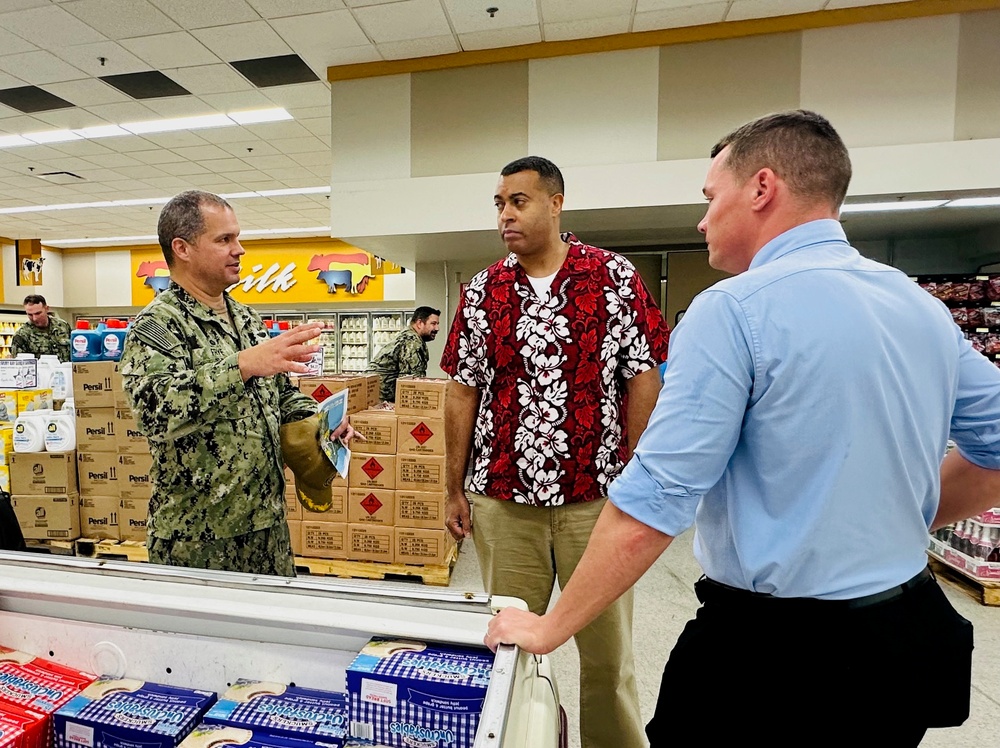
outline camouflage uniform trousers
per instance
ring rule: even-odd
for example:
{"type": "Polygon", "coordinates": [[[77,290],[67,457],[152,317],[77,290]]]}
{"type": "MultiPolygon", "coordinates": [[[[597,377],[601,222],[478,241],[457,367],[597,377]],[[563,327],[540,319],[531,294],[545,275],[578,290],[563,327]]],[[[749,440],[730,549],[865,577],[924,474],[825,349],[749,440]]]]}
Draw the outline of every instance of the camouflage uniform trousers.
{"type": "Polygon", "coordinates": [[[180,540],[148,537],[147,544],[150,563],[193,568],[241,572],[254,574],[292,577],[296,576],[288,525],[284,522],[268,528],[229,538],[220,538],[213,540],[180,540]]]}

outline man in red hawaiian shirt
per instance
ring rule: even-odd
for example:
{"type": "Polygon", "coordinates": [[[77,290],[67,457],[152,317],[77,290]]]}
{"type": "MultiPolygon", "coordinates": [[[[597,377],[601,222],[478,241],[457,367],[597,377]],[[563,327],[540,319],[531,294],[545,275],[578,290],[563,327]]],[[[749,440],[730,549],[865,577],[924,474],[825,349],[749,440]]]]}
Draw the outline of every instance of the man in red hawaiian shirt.
{"type": "MultiPolygon", "coordinates": [[[[456,538],[473,535],[487,591],[522,598],[533,612],[544,614],[556,580],[564,587],[578,562],[607,497],[607,486],[624,467],[655,403],[660,385],[658,365],[666,359],[669,330],[634,266],[620,255],[581,243],[571,234],[559,234],[564,187],[561,171],[545,158],[527,157],[508,164],[502,171],[495,197],[500,235],[511,254],[475,276],[465,287],[440,366],[451,376],[446,402],[447,479],[446,525],[456,538]],[[475,506],[475,531],[471,520],[469,495],[475,506]],[[472,467],[467,490],[465,483],[471,454],[472,467]]],[[[630,591],[576,637],[581,663],[580,711],[582,744],[588,748],[629,748],[646,745],[639,711],[632,652],[632,596],[630,591]]]]}

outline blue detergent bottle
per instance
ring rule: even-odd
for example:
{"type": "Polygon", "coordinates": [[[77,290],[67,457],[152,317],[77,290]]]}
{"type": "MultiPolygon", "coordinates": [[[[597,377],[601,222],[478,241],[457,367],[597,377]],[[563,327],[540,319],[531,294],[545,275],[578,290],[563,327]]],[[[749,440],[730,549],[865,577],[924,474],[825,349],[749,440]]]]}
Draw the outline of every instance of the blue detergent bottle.
{"type": "Polygon", "coordinates": [[[102,359],[102,345],[100,335],[100,329],[96,330],[91,329],[89,323],[84,320],[79,320],[71,334],[70,339],[70,353],[72,362],[81,362],[98,361],[102,359]]]}
{"type": "Polygon", "coordinates": [[[115,319],[108,319],[105,328],[100,336],[101,348],[101,353],[100,360],[113,361],[119,361],[122,356],[124,341],[127,331],[127,324],[123,321],[115,319]]]}

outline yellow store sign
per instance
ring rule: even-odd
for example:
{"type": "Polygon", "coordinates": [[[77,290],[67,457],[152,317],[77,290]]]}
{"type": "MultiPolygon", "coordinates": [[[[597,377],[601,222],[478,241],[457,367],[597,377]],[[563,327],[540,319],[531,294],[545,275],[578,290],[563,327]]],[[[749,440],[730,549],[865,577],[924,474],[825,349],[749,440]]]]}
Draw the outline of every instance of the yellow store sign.
{"type": "MultiPolygon", "coordinates": [[[[353,303],[384,300],[384,276],[404,272],[401,267],[335,239],[249,241],[242,243],[247,252],[242,259],[242,280],[228,290],[235,299],[246,304],[353,303]]],[[[132,303],[136,306],[144,306],[169,284],[169,270],[158,247],[132,249],[131,253],[132,303]]]]}

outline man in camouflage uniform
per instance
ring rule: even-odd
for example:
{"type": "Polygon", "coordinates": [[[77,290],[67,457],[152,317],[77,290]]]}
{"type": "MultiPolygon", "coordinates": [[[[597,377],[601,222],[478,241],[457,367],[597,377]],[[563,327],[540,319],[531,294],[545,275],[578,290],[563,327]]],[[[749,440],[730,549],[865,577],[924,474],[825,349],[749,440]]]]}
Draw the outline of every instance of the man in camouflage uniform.
{"type": "Polygon", "coordinates": [[[26,296],[23,303],[28,320],[15,334],[11,343],[11,354],[13,358],[22,353],[31,353],[37,356],[50,354],[58,357],[60,362],[70,361],[70,325],[52,313],[43,296],[35,294],[26,296]]]}
{"type": "Polygon", "coordinates": [[[150,562],[173,565],[294,576],[294,564],[285,514],[283,460],[279,431],[316,413],[317,403],[293,388],[286,373],[307,371],[303,362],[319,347],[306,344],[320,333],[321,325],[309,323],[270,339],[258,313],[232,299],[224,290],[240,280],[240,258],[245,252],[238,239],[240,227],[228,202],[210,193],[191,191],[175,196],[162,210],[158,224],[158,239],[171,273],[171,285],[139,314],[125,342],[121,367],[124,383],[139,429],[149,440],[153,458],[151,477],[153,487],[147,532],[150,562]]]}
{"type": "Polygon", "coordinates": [[[397,334],[394,339],[384,346],[370,365],[369,372],[378,373],[381,378],[380,397],[382,401],[395,402],[395,391],[397,379],[402,376],[426,376],[429,354],[426,343],[435,339],[439,328],[440,318],[440,311],[427,306],[421,306],[416,309],[411,317],[409,327],[397,334]]]}

